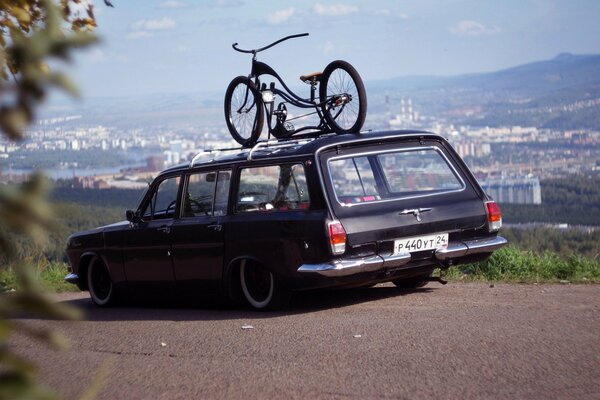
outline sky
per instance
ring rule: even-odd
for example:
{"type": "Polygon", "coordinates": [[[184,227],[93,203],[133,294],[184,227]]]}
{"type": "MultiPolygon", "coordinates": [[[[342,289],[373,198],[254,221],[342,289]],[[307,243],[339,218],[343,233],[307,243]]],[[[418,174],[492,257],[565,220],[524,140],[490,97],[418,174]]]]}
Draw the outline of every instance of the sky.
{"type": "Polygon", "coordinates": [[[105,97],[172,93],[223,92],[232,78],[250,73],[251,56],[233,51],[231,45],[237,41],[242,48],[259,48],[287,35],[308,32],[310,36],[285,42],[258,55],[258,59],[269,64],[288,82],[298,81],[299,75],[323,70],[330,61],[341,59],[350,62],[366,81],[411,75],[453,75],[494,71],[526,63],[553,58],[560,53],[600,54],[600,1],[594,0],[404,0],[336,1],[314,0],[287,1],[245,0],[112,0],[114,8],[106,7],[102,0],[94,0],[100,43],[85,51],[76,58],[72,71],[84,97],[105,97]]]}

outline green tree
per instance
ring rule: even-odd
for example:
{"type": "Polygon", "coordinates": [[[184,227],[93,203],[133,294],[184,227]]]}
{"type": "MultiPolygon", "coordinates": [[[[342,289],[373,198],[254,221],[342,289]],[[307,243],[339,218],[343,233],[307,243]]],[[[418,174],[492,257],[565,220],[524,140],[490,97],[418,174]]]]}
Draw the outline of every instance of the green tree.
{"type": "MultiPolygon", "coordinates": [[[[63,72],[47,67],[50,60],[68,61],[73,50],[93,43],[96,39],[89,31],[96,26],[91,1],[83,0],[0,0],[0,131],[12,140],[22,140],[26,126],[34,120],[36,110],[43,101],[49,90],[60,89],[77,96],[77,89],[63,72]]],[[[15,242],[24,238],[34,244],[40,245],[53,225],[51,209],[46,199],[49,188],[48,183],[40,173],[19,187],[0,186],[0,252],[4,260],[13,268],[17,277],[19,289],[16,293],[0,293],[0,399],[30,399],[54,397],[52,392],[36,384],[36,364],[22,358],[11,349],[8,343],[10,335],[16,331],[59,347],[64,346],[64,339],[53,332],[35,329],[11,319],[15,314],[25,312],[56,318],[74,319],[80,315],[76,309],[52,303],[42,292],[33,272],[33,267],[20,260],[15,248],[15,242]]]]}

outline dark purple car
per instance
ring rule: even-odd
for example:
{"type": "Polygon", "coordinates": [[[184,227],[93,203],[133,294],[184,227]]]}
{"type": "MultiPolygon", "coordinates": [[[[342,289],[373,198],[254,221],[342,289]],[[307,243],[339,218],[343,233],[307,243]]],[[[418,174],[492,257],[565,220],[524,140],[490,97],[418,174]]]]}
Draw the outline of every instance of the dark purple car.
{"type": "Polygon", "coordinates": [[[191,163],[171,168],[161,173],[150,186],[136,210],[127,212],[127,221],[74,234],[68,239],[67,252],[72,270],[66,280],[89,292],[95,304],[107,307],[136,290],[160,290],[195,296],[221,296],[234,302],[244,301],[256,309],[272,309],[287,305],[293,291],[327,287],[355,287],[390,281],[400,288],[414,288],[436,279],[431,276],[434,269],[484,260],[508,242],[497,234],[502,224],[500,209],[485,193],[459,156],[444,138],[428,132],[396,131],[351,135],[327,135],[316,138],[261,142],[251,149],[241,150],[212,159],[194,159],[191,163]]]}

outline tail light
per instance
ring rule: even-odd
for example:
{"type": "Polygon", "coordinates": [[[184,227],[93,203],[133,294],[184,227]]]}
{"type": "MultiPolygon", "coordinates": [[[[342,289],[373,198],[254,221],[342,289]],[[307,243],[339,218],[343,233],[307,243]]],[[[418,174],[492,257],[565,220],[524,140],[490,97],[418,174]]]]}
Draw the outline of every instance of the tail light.
{"type": "Polygon", "coordinates": [[[332,254],[336,255],[343,254],[346,248],[346,241],[347,237],[346,232],[344,228],[340,222],[336,220],[328,223],[327,228],[331,250],[332,254]]]}
{"type": "Polygon", "coordinates": [[[502,226],[502,217],[500,208],[497,203],[493,201],[485,202],[488,218],[488,226],[490,232],[497,232],[502,226]]]}

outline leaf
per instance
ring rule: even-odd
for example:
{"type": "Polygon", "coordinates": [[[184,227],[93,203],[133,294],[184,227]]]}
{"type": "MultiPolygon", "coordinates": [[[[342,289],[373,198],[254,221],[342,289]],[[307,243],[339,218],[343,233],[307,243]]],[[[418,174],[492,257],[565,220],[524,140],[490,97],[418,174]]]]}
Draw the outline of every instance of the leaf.
{"type": "Polygon", "coordinates": [[[10,139],[15,140],[20,140],[22,137],[22,133],[29,121],[26,112],[21,108],[12,108],[2,107],[0,110],[0,128],[8,135],[10,139]]]}
{"type": "Polygon", "coordinates": [[[27,11],[20,7],[12,7],[10,11],[11,11],[12,15],[16,18],[19,23],[20,27],[25,30],[29,29],[32,21],[30,15],[27,11]]]}

